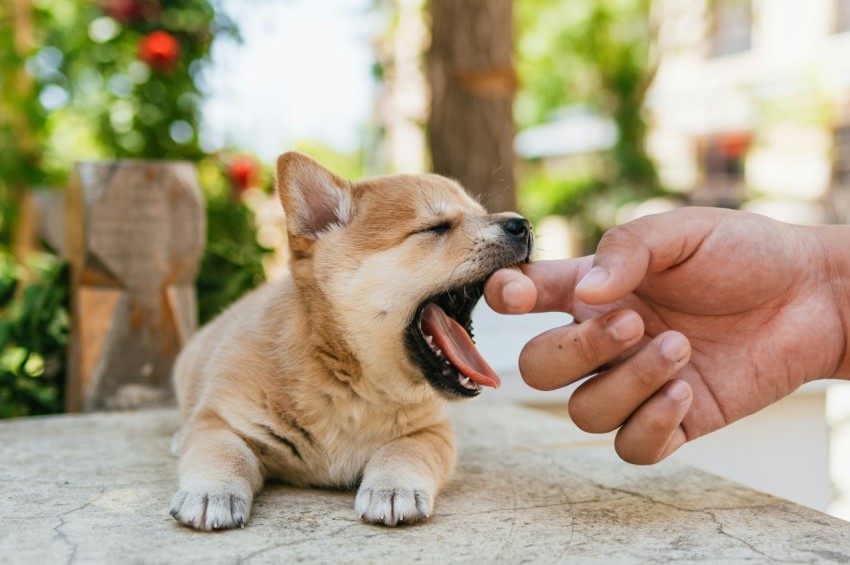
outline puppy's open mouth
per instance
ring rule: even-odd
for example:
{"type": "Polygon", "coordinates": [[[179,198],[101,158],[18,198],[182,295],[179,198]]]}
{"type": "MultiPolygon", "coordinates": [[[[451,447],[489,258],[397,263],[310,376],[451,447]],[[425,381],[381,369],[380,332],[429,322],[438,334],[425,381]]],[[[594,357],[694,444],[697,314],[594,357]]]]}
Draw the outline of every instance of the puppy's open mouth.
{"type": "Polygon", "coordinates": [[[471,315],[474,307],[483,294],[484,280],[456,288],[427,300],[419,306],[408,330],[409,349],[431,384],[440,390],[453,396],[473,397],[479,394],[482,386],[498,387],[501,383],[499,377],[478,352],[473,341],[471,315]]]}

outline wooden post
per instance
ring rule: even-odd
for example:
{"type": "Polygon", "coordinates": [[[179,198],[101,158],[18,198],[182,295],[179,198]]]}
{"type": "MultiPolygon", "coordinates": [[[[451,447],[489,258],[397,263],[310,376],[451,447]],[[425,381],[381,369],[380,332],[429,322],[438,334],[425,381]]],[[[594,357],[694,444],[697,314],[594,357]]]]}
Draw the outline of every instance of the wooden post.
{"type": "Polygon", "coordinates": [[[77,164],[72,176],[66,201],[66,246],[72,269],[72,313],[66,405],[68,411],[88,411],[106,408],[128,408],[168,401],[172,397],[170,374],[175,357],[198,325],[194,283],[205,241],[205,218],[203,198],[193,165],[180,162],[120,161],[77,164]]]}

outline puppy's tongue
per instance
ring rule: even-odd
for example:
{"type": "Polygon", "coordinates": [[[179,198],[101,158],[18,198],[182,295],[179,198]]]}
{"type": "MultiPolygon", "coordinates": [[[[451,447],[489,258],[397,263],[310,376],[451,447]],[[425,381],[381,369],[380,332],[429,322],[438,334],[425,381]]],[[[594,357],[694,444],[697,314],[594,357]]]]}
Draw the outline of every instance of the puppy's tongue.
{"type": "Polygon", "coordinates": [[[425,333],[431,335],[444,356],[465,376],[474,382],[489,387],[498,388],[501,383],[500,378],[481,356],[466,331],[460,324],[450,317],[437,304],[431,303],[426,306],[422,316],[423,329],[425,333]]]}

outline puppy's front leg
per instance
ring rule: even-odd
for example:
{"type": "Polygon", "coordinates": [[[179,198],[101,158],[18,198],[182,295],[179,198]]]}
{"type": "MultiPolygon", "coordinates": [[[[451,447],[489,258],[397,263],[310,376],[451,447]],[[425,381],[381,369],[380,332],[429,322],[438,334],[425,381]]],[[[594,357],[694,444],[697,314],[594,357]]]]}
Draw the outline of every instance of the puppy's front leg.
{"type": "Polygon", "coordinates": [[[250,514],[253,496],[262,487],[263,479],[259,462],[255,454],[243,439],[222,424],[196,422],[189,425],[184,438],[179,470],[179,490],[174,496],[171,503],[171,515],[182,523],[200,530],[214,530],[244,526],[250,514]]]}
{"type": "Polygon", "coordinates": [[[447,421],[393,441],[385,445],[374,454],[366,466],[361,485],[356,496],[355,511],[365,521],[393,526],[399,523],[411,523],[430,517],[436,495],[450,475],[455,459],[454,437],[447,421]]]}

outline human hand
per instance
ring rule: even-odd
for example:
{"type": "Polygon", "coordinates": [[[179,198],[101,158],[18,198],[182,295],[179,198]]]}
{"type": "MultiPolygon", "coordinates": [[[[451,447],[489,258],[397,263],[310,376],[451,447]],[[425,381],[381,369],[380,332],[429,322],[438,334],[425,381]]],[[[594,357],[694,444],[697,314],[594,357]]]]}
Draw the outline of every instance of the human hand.
{"type": "Polygon", "coordinates": [[[603,433],[619,429],[615,441],[616,452],[626,461],[639,464],[656,463],[689,441],[725,426],[784,397],[804,383],[819,378],[850,378],[850,251],[850,228],[792,226],[747,213],[707,208],[688,208],[646,217],[608,231],[601,241],[595,256],[559,261],[542,261],[495,273],[485,287],[486,302],[500,313],[559,311],[571,313],[580,323],[550,330],[531,340],[520,354],[520,371],[528,385],[545,391],[559,388],[596,372],[572,395],[568,406],[573,421],[584,431],[603,433]]]}

